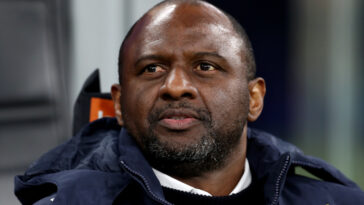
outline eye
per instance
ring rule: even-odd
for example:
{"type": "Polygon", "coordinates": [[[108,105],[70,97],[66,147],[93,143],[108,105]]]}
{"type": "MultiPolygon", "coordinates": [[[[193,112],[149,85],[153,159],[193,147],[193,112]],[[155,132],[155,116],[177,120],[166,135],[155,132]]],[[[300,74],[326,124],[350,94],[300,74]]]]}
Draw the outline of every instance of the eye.
{"type": "Polygon", "coordinates": [[[198,70],[205,71],[213,71],[217,69],[214,67],[214,66],[207,63],[200,63],[197,67],[196,69],[198,70]]]}
{"type": "Polygon", "coordinates": [[[152,64],[147,66],[146,66],[143,71],[143,72],[148,73],[163,72],[165,71],[162,67],[157,65],[152,64]]]}

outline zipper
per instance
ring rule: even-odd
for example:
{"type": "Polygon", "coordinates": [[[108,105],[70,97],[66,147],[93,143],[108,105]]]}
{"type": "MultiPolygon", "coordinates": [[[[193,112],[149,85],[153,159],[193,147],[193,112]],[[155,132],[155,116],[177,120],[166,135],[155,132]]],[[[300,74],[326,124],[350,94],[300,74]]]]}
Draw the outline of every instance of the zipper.
{"type": "Polygon", "coordinates": [[[137,172],[133,170],[122,161],[120,161],[120,162],[126,171],[127,171],[136,177],[141,179],[143,181],[143,185],[144,185],[151,198],[160,203],[164,205],[172,205],[172,204],[155,195],[152,191],[145,177],[137,172]]]}
{"type": "Polygon", "coordinates": [[[274,205],[278,204],[278,202],[280,187],[282,178],[287,171],[289,162],[290,161],[290,157],[291,156],[287,155],[285,161],[283,165],[283,167],[279,175],[278,176],[275,186],[274,198],[271,204],[274,205]]]}

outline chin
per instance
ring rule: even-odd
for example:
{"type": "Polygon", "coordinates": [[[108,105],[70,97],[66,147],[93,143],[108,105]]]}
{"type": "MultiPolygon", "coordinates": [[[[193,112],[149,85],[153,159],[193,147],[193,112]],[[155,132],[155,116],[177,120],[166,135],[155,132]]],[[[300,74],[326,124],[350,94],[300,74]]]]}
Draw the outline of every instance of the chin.
{"type": "Polygon", "coordinates": [[[201,139],[207,133],[204,133],[199,130],[194,130],[174,131],[170,131],[164,130],[166,131],[159,132],[155,132],[154,134],[157,139],[162,143],[164,143],[174,145],[185,145],[194,144],[198,143],[201,139]]]}

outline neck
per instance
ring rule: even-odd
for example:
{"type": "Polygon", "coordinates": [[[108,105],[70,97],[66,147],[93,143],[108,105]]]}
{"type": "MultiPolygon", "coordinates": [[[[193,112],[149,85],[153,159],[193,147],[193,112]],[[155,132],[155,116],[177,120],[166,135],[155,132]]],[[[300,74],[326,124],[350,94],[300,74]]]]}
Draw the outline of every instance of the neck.
{"type": "Polygon", "coordinates": [[[243,133],[238,144],[235,148],[225,160],[225,164],[219,169],[207,172],[197,177],[185,178],[174,176],[173,177],[193,187],[206,191],[214,196],[226,196],[230,194],[239,181],[244,172],[246,156],[246,151],[247,129],[247,125],[245,125],[243,133]]]}

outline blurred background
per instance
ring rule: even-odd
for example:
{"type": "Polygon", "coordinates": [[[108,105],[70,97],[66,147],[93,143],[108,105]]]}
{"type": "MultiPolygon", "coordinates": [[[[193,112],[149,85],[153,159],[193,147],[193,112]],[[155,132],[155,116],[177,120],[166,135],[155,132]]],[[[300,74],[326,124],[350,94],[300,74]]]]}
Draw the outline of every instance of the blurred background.
{"type": "MultiPolygon", "coordinates": [[[[211,2],[234,16],[245,28],[252,41],[257,63],[258,75],[265,78],[267,85],[267,94],[263,114],[258,121],[249,125],[273,133],[279,137],[295,144],[307,154],[317,156],[331,163],[364,188],[364,149],[364,125],[363,121],[364,109],[364,80],[364,0],[275,0],[259,0],[240,2],[212,0],[211,2]]],[[[43,153],[70,138],[71,134],[73,105],[82,85],[89,74],[96,68],[100,68],[102,91],[109,92],[110,85],[117,82],[117,62],[118,50],[124,36],[129,28],[142,14],[160,0],[0,0],[0,204],[19,204],[13,194],[13,179],[14,175],[23,173],[26,168],[43,153]]]]}

